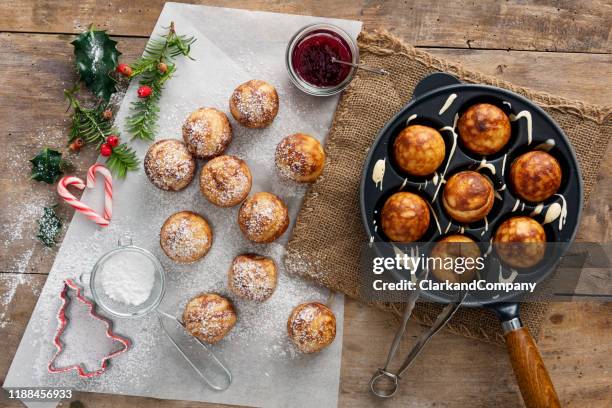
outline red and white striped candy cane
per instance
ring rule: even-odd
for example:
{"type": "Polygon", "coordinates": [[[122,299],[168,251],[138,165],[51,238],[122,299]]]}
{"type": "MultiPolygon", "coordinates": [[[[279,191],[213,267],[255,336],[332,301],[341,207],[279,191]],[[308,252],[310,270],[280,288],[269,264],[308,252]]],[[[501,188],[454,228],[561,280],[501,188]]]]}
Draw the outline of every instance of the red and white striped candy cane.
{"type": "Polygon", "coordinates": [[[103,227],[108,226],[112,213],[112,177],[109,171],[103,165],[97,164],[88,169],[87,185],[80,178],[73,176],[67,176],[62,178],[58,183],[57,190],[60,197],[66,201],[71,206],[91,220],[103,227]],[[105,178],[105,203],[104,216],[101,216],[91,208],[79,200],[72,194],[68,191],[67,186],[73,186],[82,190],[86,187],[92,188],[95,184],[95,172],[101,172],[105,178]]]}
{"type": "Polygon", "coordinates": [[[97,163],[89,168],[87,175],[87,187],[92,189],[95,185],[95,180],[96,172],[101,173],[105,180],[105,192],[104,215],[104,219],[110,220],[112,216],[112,200],[113,196],[112,181],[112,176],[109,170],[102,164],[97,163]]]}

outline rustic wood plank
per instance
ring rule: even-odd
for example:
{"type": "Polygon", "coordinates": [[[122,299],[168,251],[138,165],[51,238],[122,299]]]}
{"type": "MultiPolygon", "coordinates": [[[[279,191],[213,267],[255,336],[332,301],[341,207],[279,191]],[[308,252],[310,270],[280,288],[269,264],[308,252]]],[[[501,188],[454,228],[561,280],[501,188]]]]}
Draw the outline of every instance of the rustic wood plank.
{"type": "Polygon", "coordinates": [[[38,297],[46,279],[46,275],[0,273],[0,339],[2,339],[2,351],[0,354],[0,383],[3,383],[20,340],[26,327],[38,297]]]}
{"type": "MultiPolygon", "coordinates": [[[[321,0],[270,2],[262,0],[209,0],[193,2],[211,5],[258,10],[363,20],[366,28],[384,27],[411,43],[421,46],[431,46],[586,52],[611,52],[610,31],[612,20],[612,4],[604,0],[595,0],[576,2],[541,1],[533,4],[517,1],[501,1],[489,0],[476,2],[468,0],[447,1],[443,0],[413,1],[394,0],[386,1],[364,1],[340,0],[332,2],[321,0]]],[[[30,0],[5,2],[0,19],[0,31],[15,31],[61,33],[81,32],[92,22],[116,35],[149,36],[164,2],[160,0],[116,1],[88,0],[74,0],[52,3],[30,0]]]]}
{"type": "MultiPolygon", "coordinates": [[[[28,181],[29,165],[27,161],[42,145],[62,146],[66,137],[65,105],[62,101],[62,89],[71,85],[75,79],[71,66],[70,35],[23,35],[0,33],[0,65],[4,72],[12,72],[11,77],[0,76],[0,133],[8,160],[0,161],[0,182],[3,193],[0,197],[0,221],[10,231],[0,247],[0,271],[48,273],[56,251],[43,249],[33,238],[37,208],[54,200],[55,194],[51,187],[28,181]]],[[[408,375],[399,396],[384,405],[395,406],[431,406],[434,400],[441,404],[452,400],[452,406],[520,406],[520,398],[504,349],[442,332],[428,347],[408,375]]],[[[602,374],[611,363],[611,345],[604,341],[610,330],[611,303],[554,304],[539,345],[564,406],[610,406],[611,376],[602,374]]],[[[596,103],[607,103],[610,99],[610,86],[603,86],[602,78],[610,78],[610,56],[548,53],[433,49],[434,53],[462,62],[466,65],[520,84],[596,103]]],[[[367,392],[367,382],[371,372],[383,362],[395,325],[391,316],[352,301],[347,301],[340,406],[370,407],[375,402],[367,392]]],[[[4,378],[45,277],[41,275],[0,274],[0,296],[10,293],[7,275],[35,283],[18,285],[16,295],[7,307],[9,324],[0,328],[0,338],[8,338],[9,352],[0,356],[0,378],[4,378]]],[[[611,237],[609,202],[612,198],[612,162],[606,160],[590,206],[585,215],[581,235],[609,242],[611,237]]],[[[75,397],[88,406],[158,406],[159,400],[82,393],[75,397]]],[[[144,45],[144,39],[121,39],[120,46],[127,59],[139,55],[144,45]]],[[[96,157],[92,151],[73,158],[80,173],[96,157]]],[[[408,340],[402,346],[403,353],[422,329],[411,322],[408,340]]],[[[179,407],[203,406],[195,403],[175,401],[165,405],[179,407]]],[[[63,216],[68,217],[70,209],[60,206],[63,216]]]]}

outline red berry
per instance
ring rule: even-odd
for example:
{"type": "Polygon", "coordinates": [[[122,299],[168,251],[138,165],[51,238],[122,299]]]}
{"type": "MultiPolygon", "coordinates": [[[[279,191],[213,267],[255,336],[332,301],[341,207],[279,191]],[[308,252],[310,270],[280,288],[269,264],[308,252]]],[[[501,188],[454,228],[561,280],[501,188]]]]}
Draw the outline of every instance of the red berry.
{"type": "Polygon", "coordinates": [[[112,148],[109,144],[105,143],[101,145],[100,150],[100,154],[105,157],[106,157],[110,156],[112,152],[112,148]]]}
{"type": "Polygon", "coordinates": [[[117,147],[119,143],[119,139],[118,136],[114,135],[109,135],[106,140],[106,144],[110,145],[112,148],[117,147]]]}
{"type": "Polygon", "coordinates": [[[105,120],[109,120],[111,119],[113,115],[112,110],[108,109],[107,109],[103,111],[102,115],[105,120]]]}
{"type": "Polygon", "coordinates": [[[117,65],[116,71],[123,75],[127,77],[130,77],[132,74],[132,69],[129,65],[122,63],[117,65]]]}
{"type": "Polygon", "coordinates": [[[152,92],[152,88],[148,86],[144,85],[143,85],[138,88],[137,94],[139,98],[146,98],[150,96],[152,92]]]}
{"type": "Polygon", "coordinates": [[[168,67],[166,63],[160,62],[157,67],[158,67],[158,70],[162,73],[166,73],[168,69],[168,67]]]}
{"type": "Polygon", "coordinates": [[[84,144],[83,140],[81,138],[77,138],[69,145],[69,149],[74,152],[78,152],[80,149],[84,144]]]}

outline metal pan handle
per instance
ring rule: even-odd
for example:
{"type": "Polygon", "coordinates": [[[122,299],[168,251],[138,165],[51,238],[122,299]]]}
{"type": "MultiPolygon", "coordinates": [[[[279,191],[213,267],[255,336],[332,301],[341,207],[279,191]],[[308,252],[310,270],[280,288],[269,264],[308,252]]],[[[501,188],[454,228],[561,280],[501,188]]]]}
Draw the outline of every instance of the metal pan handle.
{"type": "Polygon", "coordinates": [[[226,389],[231,385],[232,379],[232,374],[224,364],[209,348],[206,344],[187,332],[182,324],[176,317],[158,310],[156,312],[160,325],[165,333],[179,352],[194,370],[210,388],[218,391],[222,391],[226,389]]]}

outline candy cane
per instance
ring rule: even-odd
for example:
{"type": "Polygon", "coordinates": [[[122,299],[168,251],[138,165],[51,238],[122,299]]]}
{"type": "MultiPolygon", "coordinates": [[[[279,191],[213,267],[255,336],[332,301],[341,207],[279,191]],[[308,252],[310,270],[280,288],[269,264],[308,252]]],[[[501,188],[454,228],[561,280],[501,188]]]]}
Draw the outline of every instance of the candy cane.
{"type": "MultiPolygon", "coordinates": [[[[79,189],[83,190],[86,186],[82,179],[74,176],[67,176],[60,179],[57,189],[59,195],[63,199],[71,206],[91,220],[103,227],[109,225],[110,215],[113,209],[108,205],[112,199],[112,185],[107,188],[107,184],[105,184],[105,210],[104,217],[101,216],[88,206],[80,201],[72,194],[68,191],[67,187],[71,185],[79,189]]],[[[94,182],[88,184],[93,187],[94,182]]],[[[107,178],[106,178],[107,183],[111,181],[107,178]]],[[[101,172],[102,169],[96,170],[101,172]]],[[[91,173],[95,173],[96,169],[91,173]]]]}
{"type": "Polygon", "coordinates": [[[109,170],[103,165],[98,162],[89,168],[87,175],[87,187],[92,189],[95,185],[95,176],[97,171],[102,174],[105,180],[105,194],[104,219],[110,220],[112,216],[112,200],[113,196],[112,185],[112,176],[109,170]]]}

